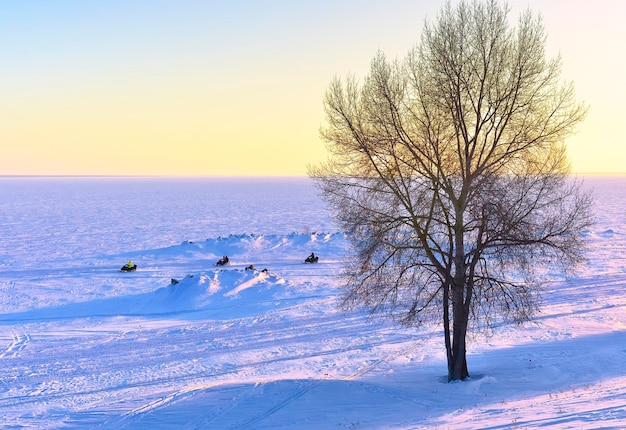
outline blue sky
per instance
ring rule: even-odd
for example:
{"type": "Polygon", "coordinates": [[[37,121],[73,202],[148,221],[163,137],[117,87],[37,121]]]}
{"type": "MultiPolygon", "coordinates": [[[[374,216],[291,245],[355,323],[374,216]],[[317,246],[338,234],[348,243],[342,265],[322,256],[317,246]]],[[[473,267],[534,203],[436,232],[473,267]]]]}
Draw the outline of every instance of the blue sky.
{"type": "MultiPolygon", "coordinates": [[[[444,2],[431,0],[295,1],[133,1],[0,1],[0,54],[4,61],[0,73],[0,111],[4,124],[0,129],[0,174],[296,175],[305,175],[307,164],[321,161],[326,155],[318,132],[324,121],[322,101],[326,87],[334,75],[366,75],[371,59],[379,48],[391,58],[403,56],[418,41],[425,18],[435,16],[444,2]]],[[[624,54],[626,7],[618,0],[581,1],[549,0],[510,0],[513,18],[527,7],[542,14],[548,32],[548,55],[563,55],[563,78],[574,81],[578,96],[592,107],[578,134],[568,141],[573,168],[579,172],[626,172],[626,142],[620,126],[626,114],[623,104],[626,94],[622,80],[626,73],[624,54]]]]}

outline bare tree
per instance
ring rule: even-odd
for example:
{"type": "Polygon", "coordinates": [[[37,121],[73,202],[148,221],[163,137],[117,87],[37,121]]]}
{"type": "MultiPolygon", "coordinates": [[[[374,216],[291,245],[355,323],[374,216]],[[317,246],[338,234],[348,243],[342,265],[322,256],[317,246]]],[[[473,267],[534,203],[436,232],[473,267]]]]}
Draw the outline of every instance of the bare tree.
{"type": "Polygon", "coordinates": [[[328,124],[321,131],[330,154],[328,161],[309,170],[340,226],[348,233],[355,251],[346,263],[344,304],[347,308],[365,306],[373,312],[387,314],[403,325],[410,326],[442,321],[450,380],[463,380],[469,376],[466,358],[466,336],[471,323],[473,328],[492,327],[495,322],[530,320],[537,308],[543,268],[570,270],[581,262],[584,245],[582,230],[592,223],[591,198],[569,174],[564,141],[586,114],[586,107],[575,100],[573,86],[560,82],[560,58],[546,59],[544,29],[540,18],[527,11],[521,15],[515,27],[508,24],[509,8],[491,0],[446,4],[432,23],[426,23],[420,43],[401,61],[390,62],[379,52],[372,61],[370,71],[361,84],[353,77],[333,79],[327,91],[324,104],[328,124]]]}

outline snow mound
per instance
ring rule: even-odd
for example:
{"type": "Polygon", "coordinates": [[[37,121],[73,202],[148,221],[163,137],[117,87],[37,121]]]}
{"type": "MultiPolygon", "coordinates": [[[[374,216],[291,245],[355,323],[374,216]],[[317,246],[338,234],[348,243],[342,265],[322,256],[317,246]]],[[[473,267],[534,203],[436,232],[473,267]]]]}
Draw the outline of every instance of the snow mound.
{"type": "Polygon", "coordinates": [[[258,307],[281,297],[285,295],[284,290],[289,284],[280,276],[264,271],[245,269],[216,269],[196,274],[191,274],[180,280],[172,279],[170,285],[159,289],[152,293],[144,308],[153,311],[165,310],[170,311],[224,310],[230,308],[237,307],[253,308],[249,311],[258,310],[258,307]]]}
{"type": "MultiPolygon", "coordinates": [[[[43,262],[37,270],[48,270],[65,280],[54,284],[56,295],[44,303],[31,301],[23,293],[13,306],[7,307],[0,321],[12,319],[22,321],[66,319],[115,316],[146,316],[178,315],[191,312],[206,318],[238,317],[281,307],[298,298],[301,292],[311,288],[311,276],[315,276],[323,265],[329,271],[339,264],[348,242],[343,233],[293,233],[285,235],[265,235],[243,234],[209,239],[200,242],[188,241],[165,248],[130,251],[114,255],[96,256],[57,262],[60,266],[48,268],[43,262]],[[121,273],[118,268],[130,259],[138,265],[137,272],[121,273]],[[320,256],[320,265],[304,265],[304,260],[312,251],[320,256]],[[214,264],[224,255],[229,255],[229,266],[218,267],[214,264]],[[252,264],[256,270],[244,270],[252,264]],[[170,283],[171,279],[176,279],[177,283],[170,283]]],[[[24,273],[32,277],[30,269],[24,273]]]]}

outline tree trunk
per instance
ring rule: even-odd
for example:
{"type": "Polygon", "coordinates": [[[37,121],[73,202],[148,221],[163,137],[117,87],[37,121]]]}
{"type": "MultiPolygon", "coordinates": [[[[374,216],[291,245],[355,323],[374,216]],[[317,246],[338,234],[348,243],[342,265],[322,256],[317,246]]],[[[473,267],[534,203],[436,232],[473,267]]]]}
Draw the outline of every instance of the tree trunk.
{"type": "Polygon", "coordinates": [[[446,282],[443,286],[443,317],[444,335],[448,368],[448,381],[450,381],[450,375],[452,375],[453,362],[452,347],[450,327],[450,317],[449,313],[450,305],[450,284],[446,282]]]}
{"type": "Polygon", "coordinates": [[[468,315],[465,309],[463,297],[463,287],[459,287],[455,286],[452,293],[453,297],[453,321],[452,348],[448,364],[448,381],[459,380],[463,380],[469,377],[469,373],[467,368],[466,351],[466,335],[468,323],[468,315]]]}
{"type": "MultiPolygon", "coordinates": [[[[463,380],[469,377],[466,358],[466,335],[467,331],[469,314],[467,305],[470,298],[465,296],[466,288],[464,241],[463,206],[459,205],[456,211],[455,236],[454,275],[451,288],[452,296],[453,327],[452,338],[452,348],[448,364],[448,381],[457,380],[463,380]]],[[[471,290],[467,290],[469,295],[471,290]]]]}

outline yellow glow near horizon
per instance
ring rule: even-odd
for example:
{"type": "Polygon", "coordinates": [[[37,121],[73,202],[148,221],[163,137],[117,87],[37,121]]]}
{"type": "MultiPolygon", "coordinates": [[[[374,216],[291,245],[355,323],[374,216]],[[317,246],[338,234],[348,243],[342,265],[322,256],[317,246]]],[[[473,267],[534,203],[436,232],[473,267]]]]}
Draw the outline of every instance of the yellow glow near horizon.
{"type": "MultiPolygon", "coordinates": [[[[402,57],[419,39],[424,19],[434,17],[444,1],[416,2],[412,0],[321,2],[294,4],[262,0],[252,5],[241,0],[221,5],[193,2],[159,3],[159,8],[147,3],[114,1],[98,4],[68,1],[53,8],[43,4],[27,6],[17,3],[5,6],[0,47],[5,65],[0,73],[0,150],[0,175],[58,175],[305,176],[307,165],[323,161],[326,153],[318,132],[324,121],[322,101],[327,86],[334,75],[364,77],[378,48],[391,58],[402,57]]],[[[622,104],[626,91],[620,83],[626,72],[626,60],[620,55],[626,36],[621,3],[615,0],[593,2],[554,0],[548,4],[535,0],[511,0],[513,19],[527,6],[543,15],[548,37],[548,55],[562,53],[565,79],[574,81],[579,99],[590,103],[589,116],[568,143],[573,170],[580,173],[626,172],[626,143],[619,127],[626,111],[622,104]]]]}

